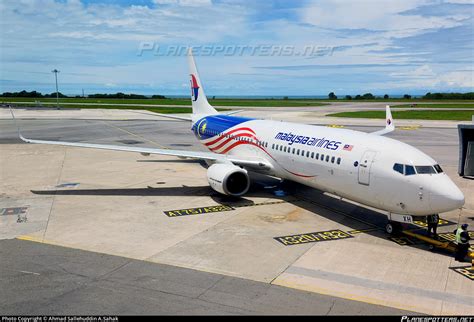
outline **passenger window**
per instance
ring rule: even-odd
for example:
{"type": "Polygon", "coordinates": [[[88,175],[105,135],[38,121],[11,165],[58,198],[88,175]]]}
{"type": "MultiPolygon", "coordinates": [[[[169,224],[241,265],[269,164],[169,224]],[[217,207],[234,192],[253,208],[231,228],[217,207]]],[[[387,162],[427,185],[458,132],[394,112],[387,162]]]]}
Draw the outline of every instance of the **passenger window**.
{"type": "Polygon", "coordinates": [[[337,161],[338,166],[341,162],[341,160],[340,156],[337,160],[337,161]]]}
{"type": "Polygon", "coordinates": [[[274,145],[273,143],[271,148],[274,149],[274,145]]]}
{"type": "Polygon", "coordinates": [[[319,153],[316,153],[316,158],[318,161],[319,157],[319,153]]]}
{"type": "Polygon", "coordinates": [[[301,154],[300,153],[300,149],[297,149],[297,155],[301,154]]]}
{"type": "Polygon", "coordinates": [[[292,149],[292,154],[295,154],[295,148],[292,149]]]}
{"type": "Polygon", "coordinates": [[[335,158],[334,155],[331,159],[331,163],[334,163],[335,162],[335,158]]]}
{"type": "Polygon", "coordinates": [[[324,161],[324,154],[321,154],[321,159],[319,160],[324,161]]]}
{"type": "Polygon", "coordinates": [[[329,161],[330,156],[328,155],[326,155],[326,162],[330,162],[329,161]]]}
{"type": "Polygon", "coordinates": [[[311,153],[311,158],[315,159],[314,158],[314,152],[311,153]]]}
{"type": "Polygon", "coordinates": [[[439,164],[436,164],[434,167],[438,174],[439,173],[443,173],[443,171],[439,164]]]}
{"type": "Polygon", "coordinates": [[[401,173],[399,174],[403,174],[403,165],[401,164],[395,163],[393,167],[393,171],[394,169],[395,171],[401,173]]]}
{"type": "Polygon", "coordinates": [[[416,174],[415,169],[413,166],[409,165],[405,165],[405,175],[414,175],[416,174]]]}
{"type": "Polygon", "coordinates": [[[431,166],[415,166],[416,170],[417,173],[420,174],[436,174],[436,173],[435,169],[431,166]]]}

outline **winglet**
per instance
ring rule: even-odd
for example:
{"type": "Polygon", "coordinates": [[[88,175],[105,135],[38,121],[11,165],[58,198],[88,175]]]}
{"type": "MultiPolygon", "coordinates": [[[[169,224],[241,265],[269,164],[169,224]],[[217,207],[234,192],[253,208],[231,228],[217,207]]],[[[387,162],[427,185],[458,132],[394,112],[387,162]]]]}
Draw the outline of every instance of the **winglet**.
{"type": "Polygon", "coordinates": [[[29,142],[28,139],[24,138],[21,133],[20,130],[20,128],[18,124],[12,109],[11,106],[12,105],[9,105],[9,109],[12,116],[14,122],[17,129],[18,135],[21,140],[25,142],[29,142]]]}
{"type": "Polygon", "coordinates": [[[377,135],[383,135],[391,132],[395,130],[395,128],[392,115],[391,112],[390,106],[388,105],[386,105],[386,111],[385,128],[381,130],[374,132],[373,132],[370,134],[377,135]]]}

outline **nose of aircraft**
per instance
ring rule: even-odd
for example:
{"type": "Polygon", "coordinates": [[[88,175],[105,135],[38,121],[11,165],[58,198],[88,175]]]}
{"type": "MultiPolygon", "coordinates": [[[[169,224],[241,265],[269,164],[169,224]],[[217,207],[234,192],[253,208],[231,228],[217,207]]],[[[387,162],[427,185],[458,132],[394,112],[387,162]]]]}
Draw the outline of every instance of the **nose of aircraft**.
{"type": "Polygon", "coordinates": [[[433,188],[430,197],[430,207],[434,213],[439,213],[448,211],[456,209],[461,207],[465,204],[465,199],[463,194],[459,188],[449,179],[438,186],[434,189],[433,188]]]}

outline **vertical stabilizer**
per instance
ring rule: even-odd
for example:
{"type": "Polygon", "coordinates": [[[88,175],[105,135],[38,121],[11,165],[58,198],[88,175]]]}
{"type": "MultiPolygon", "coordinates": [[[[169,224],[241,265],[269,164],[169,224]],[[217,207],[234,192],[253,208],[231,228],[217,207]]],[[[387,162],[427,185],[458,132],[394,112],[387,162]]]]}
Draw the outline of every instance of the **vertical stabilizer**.
{"type": "Polygon", "coordinates": [[[392,115],[391,112],[390,106],[388,105],[386,105],[386,111],[385,128],[381,130],[374,132],[373,132],[369,134],[378,135],[383,135],[391,132],[395,130],[395,128],[392,115]]]}
{"type": "Polygon", "coordinates": [[[188,48],[188,59],[190,78],[191,94],[193,117],[193,121],[197,121],[197,119],[201,118],[208,115],[218,114],[218,112],[209,104],[205,95],[203,87],[201,82],[199,76],[194,60],[192,52],[192,48],[188,48]]]}

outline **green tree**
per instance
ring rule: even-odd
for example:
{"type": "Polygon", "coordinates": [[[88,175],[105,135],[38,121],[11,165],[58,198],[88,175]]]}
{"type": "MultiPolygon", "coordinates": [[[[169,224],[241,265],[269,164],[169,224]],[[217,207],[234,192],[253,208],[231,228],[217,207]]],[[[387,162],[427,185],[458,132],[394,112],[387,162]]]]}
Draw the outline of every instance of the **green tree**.
{"type": "Polygon", "coordinates": [[[352,100],[352,96],[351,95],[347,95],[346,94],[345,99],[350,100],[352,100]]]}
{"type": "Polygon", "coordinates": [[[328,98],[332,100],[338,99],[337,98],[337,97],[334,92],[330,92],[328,95],[328,98]]]}
{"type": "Polygon", "coordinates": [[[386,93],[383,98],[386,99],[390,98],[389,97],[388,93],[387,95],[386,93]]]}

